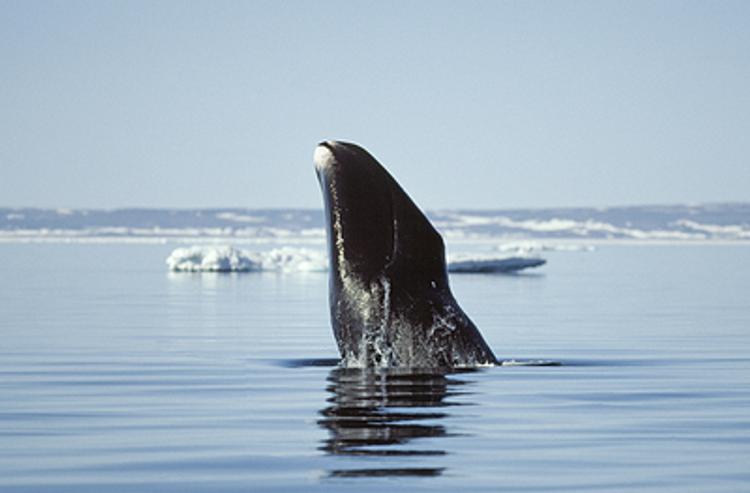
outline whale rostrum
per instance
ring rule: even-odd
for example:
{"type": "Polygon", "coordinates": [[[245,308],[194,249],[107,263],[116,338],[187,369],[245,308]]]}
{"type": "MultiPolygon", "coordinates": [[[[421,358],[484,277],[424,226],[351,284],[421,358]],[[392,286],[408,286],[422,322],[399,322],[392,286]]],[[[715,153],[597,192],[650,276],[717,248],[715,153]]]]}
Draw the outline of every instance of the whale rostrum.
{"type": "Polygon", "coordinates": [[[327,140],[315,147],[314,162],[324,200],[327,225],[327,241],[330,260],[329,300],[332,327],[344,367],[396,367],[419,368],[469,367],[496,364],[495,356],[473,323],[460,307],[451,292],[447,275],[443,239],[425,216],[394,179],[374,157],[359,145],[327,140]]]}

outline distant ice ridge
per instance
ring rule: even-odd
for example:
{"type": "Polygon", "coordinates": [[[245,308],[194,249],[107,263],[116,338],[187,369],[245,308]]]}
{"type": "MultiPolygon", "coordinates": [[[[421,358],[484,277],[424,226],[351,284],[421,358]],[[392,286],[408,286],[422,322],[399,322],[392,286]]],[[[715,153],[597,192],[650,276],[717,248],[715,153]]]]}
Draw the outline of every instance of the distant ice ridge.
{"type": "Polygon", "coordinates": [[[681,227],[705,233],[717,237],[735,239],[750,239],[750,228],[742,225],[724,225],[704,224],[689,220],[680,220],[675,222],[675,224],[681,227]]]}
{"type": "Polygon", "coordinates": [[[711,206],[700,206],[693,208],[687,206],[615,208],[607,209],[567,209],[514,212],[515,217],[498,212],[492,213],[443,212],[435,222],[436,226],[450,238],[475,237],[485,233],[494,236],[518,234],[534,237],[620,239],[672,241],[729,240],[750,240],[750,226],[744,213],[746,206],[738,203],[734,208],[729,204],[716,207],[723,211],[724,217],[711,206]],[[684,214],[689,217],[695,215],[713,220],[742,220],[738,223],[726,223],[718,224],[702,222],[690,218],[680,217],[684,214]]]}
{"type": "MultiPolygon", "coordinates": [[[[567,237],[588,237],[627,238],[645,240],[690,240],[705,239],[708,230],[704,229],[699,232],[688,232],[680,230],[668,230],[664,229],[644,230],[636,228],[616,226],[607,222],[588,219],[583,221],[563,218],[516,220],[502,215],[493,217],[463,214],[454,214],[447,219],[441,222],[440,226],[449,231],[452,236],[461,236],[464,230],[474,227],[494,228],[518,231],[533,234],[567,237]]],[[[691,230],[697,229],[690,227],[691,230]]]]}
{"type": "MultiPolygon", "coordinates": [[[[325,241],[325,218],[322,210],[288,209],[251,209],[233,208],[211,209],[49,209],[0,207],[0,242],[149,243],[181,242],[185,243],[241,244],[294,243],[298,245],[322,245],[325,241]]],[[[588,240],[655,242],[662,243],[716,241],[721,242],[750,241],[750,203],[594,208],[563,208],[473,211],[451,210],[429,212],[428,217],[443,236],[450,242],[541,240],[547,241],[588,240]]]]}
{"type": "Polygon", "coordinates": [[[322,252],[301,248],[285,247],[278,248],[263,252],[253,252],[234,248],[230,246],[195,246],[175,249],[165,261],[171,271],[186,272],[243,272],[264,271],[287,272],[311,272],[327,270],[327,262],[325,256],[322,252]]]}
{"type": "Polygon", "coordinates": [[[594,246],[590,245],[570,243],[544,243],[536,241],[521,241],[517,242],[499,244],[495,249],[501,252],[522,255],[528,255],[543,251],[582,251],[587,252],[596,250],[594,246]]]}
{"type": "MultiPolygon", "coordinates": [[[[178,272],[258,272],[262,271],[285,272],[322,272],[328,270],[327,256],[322,251],[291,247],[283,247],[265,251],[249,251],[235,248],[231,246],[193,246],[175,249],[166,260],[169,269],[178,272]]],[[[537,257],[502,256],[487,254],[457,254],[449,257],[447,267],[450,273],[474,273],[511,272],[542,265],[547,261],[537,257]]]]}

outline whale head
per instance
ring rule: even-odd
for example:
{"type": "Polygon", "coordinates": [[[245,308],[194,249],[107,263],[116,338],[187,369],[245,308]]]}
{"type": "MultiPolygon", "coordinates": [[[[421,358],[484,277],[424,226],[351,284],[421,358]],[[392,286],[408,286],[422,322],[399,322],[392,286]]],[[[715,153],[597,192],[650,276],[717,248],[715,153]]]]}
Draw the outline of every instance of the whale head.
{"type": "Polygon", "coordinates": [[[332,268],[336,274],[354,276],[367,283],[377,277],[395,256],[394,248],[396,243],[394,237],[398,225],[395,219],[392,188],[395,182],[368,152],[355,144],[332,141],[326,141],[317,146],[314,155],[315,166],[327,211],[327,231],[330,243],[335,247],[329,251],[332,268]]]}
{"type": "Polygon", "coordinates": [[[356,144],[326,140],[317,146],[314,153],[314,163],[325,204],[329,253],[331,268],[329,296],[333,331],[346,366],[439,366],[494,361],[494,357],[471,322],[457,305],[449,289],[443,240],[426,217],[395,180],[371,154],[356,144]],[[478,338],[477,352],[463,347],[478,338]]]}

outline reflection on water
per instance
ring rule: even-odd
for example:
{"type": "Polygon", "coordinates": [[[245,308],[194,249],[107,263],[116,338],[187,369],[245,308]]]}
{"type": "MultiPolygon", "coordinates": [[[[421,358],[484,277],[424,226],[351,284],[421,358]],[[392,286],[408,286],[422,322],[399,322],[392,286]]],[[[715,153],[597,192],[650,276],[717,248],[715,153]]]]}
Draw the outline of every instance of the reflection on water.
{"type": "MultiPolygon", "coordinates": [[[[330,437],[324,441],[320,449],[331,455],[376,457],[415,456],[437,456],[446,454],[445,450],[429,447],[413,447],[409,444],[415,439],[451,436],[444,423],[450,415],[445,408],[459,404],[448,400],[452,396],[467,393],[460,388],[470,382],[453,378],[445,371],[421,371],[417,373],[401,370],[375,371],[336,368],[329,373],[327,390],[332,394],[327,400],[329,405],[320,411],[319,425],[329,431],[330,437]]],[[[438,476],[444,471],[443,467],[419,467],[415,468],[366,468],[328,471],[331,477],[413,476],[438,476]]]]}

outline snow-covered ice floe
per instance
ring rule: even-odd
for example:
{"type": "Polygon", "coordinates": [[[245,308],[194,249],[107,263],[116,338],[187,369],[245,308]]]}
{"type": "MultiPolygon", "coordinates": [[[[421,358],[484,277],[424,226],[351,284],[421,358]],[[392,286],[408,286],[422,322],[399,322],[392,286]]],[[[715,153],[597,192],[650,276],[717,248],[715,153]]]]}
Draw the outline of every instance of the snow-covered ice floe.
{"type": "MultiPolygon", "coordinates": [[[[283,247],[265,251],[250,251],[227,246],[194,246],[175,249],[166,260],[169,269],[178,272],[259,272],[263,271],[284,272],[322,272],[328,270],[328,262],[324,251],[303,248],[283,247]]],[[[447,266],[449,273],[483,273],[512,272],[527,268],[543,265],[546,261],[537,257],[502,257],[484,254],[457,254],[449,258],[447,266]]]]}
{"type": "Polygon", "coordinates": [[[540,266],[546,263],[546,260],[538,257],[518,256],[496,256],[476,254],[469,255],[456,255],[449,258],[447,265],[448,272],[453,273],[507,273],[540,266]]]}
{"type": "Polygon", "coordinates": [[[546,360],[518,360],[512,359],[510,360],[502,360],[499,364],[500,366],[509,367],[541,366],[562,366],[562,363],[558,361],[546,360]]]}
{"type": "Polygon", "coordinates": [[[311,272],[327,270],[327,262],[324,254],[318,251],[301,248],[284,247],[274,249],[269,251],[255,252],[238,249],[228,246],[195,246],[175,249],[165,261],[171,271],[186,272],[242,272],[265,271],[288,272],[311,272]]]}

